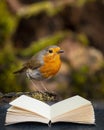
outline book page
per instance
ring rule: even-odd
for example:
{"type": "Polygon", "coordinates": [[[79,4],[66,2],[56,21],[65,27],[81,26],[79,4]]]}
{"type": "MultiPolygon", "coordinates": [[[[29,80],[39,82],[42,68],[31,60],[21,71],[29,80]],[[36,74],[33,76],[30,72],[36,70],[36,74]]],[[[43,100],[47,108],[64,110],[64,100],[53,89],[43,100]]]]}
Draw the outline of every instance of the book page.
{"type": "Polygon", "coordinates": [[[8,111],[10,112],[7,112],[6,120],[5,121],[5,125],[8,125],[22,122],[40,122],[48,124],[49,120],[48,119],[38,115],[36,115],[33,113],[32,112],[26,113],[23,111],[23,113],[19,112],[21,113],[12,112],[8,111]]]}
{"type": "Polygon", "coordinates": [[[85,105],[91,104],[91,102],[79,96],[76,96],[69,98],[59,102],[51,106],[51,119],[58,116],[66,113],[73,110],[85,105]]]}
{"type": "Polygon", "coordinates": [[[23,95],[13,101],[9,103],[11,104],[9,105],[15,106],[15,107],[23,109],[29,111],[36,113],[40,115],[49,119],[50,121],[50,106],[47,104],[43,102],[33,98],[23,95]]]}
{"type": "Polygon", "coordinates": [[[52,122],[53,123],[62,121],[60,122],[71,122],[78,123],[91,124],[95,124],[95,117],[93,107],[90,103],[90,105],[86,105],[81,107],[77,109],[75,109],[64,114],[56,117],[57,118],[54,118],[51,120],[52,122]]]}

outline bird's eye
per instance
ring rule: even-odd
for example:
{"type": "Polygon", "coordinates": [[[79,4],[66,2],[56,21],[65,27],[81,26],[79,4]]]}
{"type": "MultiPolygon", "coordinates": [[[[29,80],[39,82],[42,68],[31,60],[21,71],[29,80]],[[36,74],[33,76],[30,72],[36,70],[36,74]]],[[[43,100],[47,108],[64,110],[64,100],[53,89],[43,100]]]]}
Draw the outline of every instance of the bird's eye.
{"type": "Polygon", "coordinates": [[[49,50],[49,53],[53,53],[53,50],[49,50]]]}

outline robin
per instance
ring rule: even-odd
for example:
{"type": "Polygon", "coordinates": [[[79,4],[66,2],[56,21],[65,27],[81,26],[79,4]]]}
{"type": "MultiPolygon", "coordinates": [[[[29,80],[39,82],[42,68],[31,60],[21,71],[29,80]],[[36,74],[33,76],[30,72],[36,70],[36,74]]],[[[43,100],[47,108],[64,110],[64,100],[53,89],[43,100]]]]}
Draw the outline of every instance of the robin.
{"type": "MultiPolygon", "coordinates": [[[[19,70],[14,72],[15,74],[17,73],[21,73],[25,72],[26,74],[29,79],[39,81],[44,81],[42,80],[48,79],[54,76],[59,70],[61,66],[61,63],[60,54],[64,52],[65,51],[61,50],[61,48],[55,45],[51,46],[50,46],[42,50],[35,55],[28,61],[24,64],[23,63],[23,67],[19,70]]],[[[45,86],[44,89],[46,90],[45,86]]]]}

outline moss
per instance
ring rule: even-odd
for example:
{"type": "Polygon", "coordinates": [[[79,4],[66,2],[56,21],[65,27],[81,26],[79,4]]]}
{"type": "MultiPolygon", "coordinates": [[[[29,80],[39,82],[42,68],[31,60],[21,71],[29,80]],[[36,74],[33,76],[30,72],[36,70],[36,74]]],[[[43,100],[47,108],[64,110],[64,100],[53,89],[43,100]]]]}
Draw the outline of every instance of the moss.
{"type": "Polygon", "coordinates": [[[88,46],[89,45],[89,41],[85,34],[81,33],[79,35],[78,33],[76,37],[77,39],[77,40],[85,46],[88,46]]]}
{"type": "Polygon", "coordinates": [[[19,60],[17,60],[14,54],[14,50],[10,43],[8,43],[0,52],[0,72],[1,70],[0,75],[0,91],[3,92],[18,91],[22,91],[23,89],[23,87],[21,87],[20,82],[19,80],[17,83],[17,77],[13,75],[13,71],[17,68],[16,67],[15,65],[19,66],[20,63],[19,60]]]}
{"type": "Polygon", "coordinates": [[[52,103],[53,101],[53,103],[58,101],[59,100],[57,95],[53,93],[45,92],[40,92],[36,91],[34,92],[13,92],[5,94],[2,94],[0,97],[0,105],[4,104],[3,105],[5,104],[3,103],[8,103],[20,96],[22,95],[26,95],[39,100],[49,103],[52,103]]]}
{"type": "MultiPolygon", "coordinates": [[[[29,17],[33,15],[36,15],[42,12],[44,12],[48,14],[50,16],[56,15],[58,13],[64,8],[65,2],[61,1],[52,1],[54,2],[48,1],[43,1],[33,4],[30,5],[22,8],[17,12],[17,15],[20,17],[29,17]]],[[[71,4],[71,2],[68,3],[67,1],[67,4],[71,4]]]]}
{"type": "Polygon", "coordinates": [[[5,40],[7,40],[7,38],[11,36],[11,35],[14,31],[16,27],[17,23],[17,20],[15,16],[14,18],[13,14],[12,16],[8,10],[7,5],[6,7],[6,2],[3,0],[1,1],[0,2],[0,44],[5,44],[5,40]]]}
{"type": "Polygon", "coordinates": [[[34,55],[34,54],[47,46],[51,45],[55,45],[59,44],[60,41],[66,37],[68,33],[66,32],[59,32],[53,35],[39,40],[39,41],[31,43],[31,46],[29,48],[25,49],[20,52],[21,54],[19,55],[25,56],[34,55]]]}

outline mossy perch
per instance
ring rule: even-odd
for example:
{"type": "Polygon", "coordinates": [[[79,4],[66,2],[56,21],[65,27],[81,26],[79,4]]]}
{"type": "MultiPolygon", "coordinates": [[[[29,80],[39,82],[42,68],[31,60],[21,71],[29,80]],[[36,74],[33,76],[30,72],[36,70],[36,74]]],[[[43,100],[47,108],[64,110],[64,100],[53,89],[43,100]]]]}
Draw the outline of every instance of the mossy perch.
{"type": "Polygon", "coordinates": [[[18,97],[22,95],[26,95],[31,97],[42,101],[51,103],[52,102],[57,102],[59,97],[54,93],[44,92],[34,91],[36,92],[16,92],[18,93],[14,92],[13,92],[5,94],[1,94],[0,99],[0,105],[11,102],[13,100],[18,97]]]}

